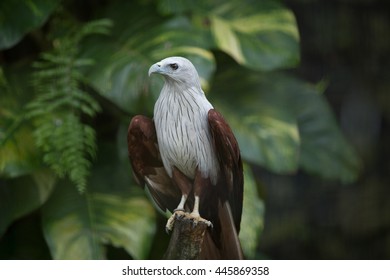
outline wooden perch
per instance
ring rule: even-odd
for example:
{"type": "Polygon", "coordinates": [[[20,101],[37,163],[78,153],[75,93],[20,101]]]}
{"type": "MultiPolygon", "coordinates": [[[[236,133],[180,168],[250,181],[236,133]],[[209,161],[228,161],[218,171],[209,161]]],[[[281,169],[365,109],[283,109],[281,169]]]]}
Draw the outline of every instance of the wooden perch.
{"type": "Polygon", "coordinates": [[[173,230],[167,251],[165,252],[164,259],[175,259],[192,260],[199,259],[200,254],[205,233],[209,225],[202,221],[193,221],[195,220],[186,216],[188,215],[175,215],[174,220],[174,225],[173,230]]]}

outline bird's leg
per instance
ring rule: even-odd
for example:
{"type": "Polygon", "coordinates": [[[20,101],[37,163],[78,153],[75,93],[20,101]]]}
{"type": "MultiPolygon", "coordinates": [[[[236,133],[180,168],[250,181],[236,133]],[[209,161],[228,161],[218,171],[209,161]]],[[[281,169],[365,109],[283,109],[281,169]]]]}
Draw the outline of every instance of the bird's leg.
{"type": "Polygon", "coordinates": [[[172,177],[173,181],[177,187],[181,190],[182,196],[180,201],[174,212],[170,218],[168,220],[166,226],[166,231],[168,232],[172,230],[174,224],[175,218],[178,215],[185,215],[185,204],[187,200],[188,196],[191,191],[192,187],[191,181],[180,171],[175,167],[174,166],[172,173],[172,177]]]}
{"type": "Polygon", "coordinates": [[[186,194],[182,194],[182,196],[179,204],[176,208],[175,210],[174,208],[174,212],[179,211],[184,211],[185,202],[186,202],[188,195],[186,194]]]}
{"type": "Polygon", "coordinates": [[[192,216],[195,217],[200,217],[199,210],[199,203],[200,199],[199,196],[195,195],[194,200],[194,204],[193,211],[191,213],[192,216]]]}
{"type": "Polygon", "coordinates": [[[194,182],[194,205],[193,210],[190,215],[197,222],[201,221],[212,227],[212,223],[209,221],[201,217],[199,211],[200,198],[202,197],[202,192],[205,188],[212,187],[211,183],[209,178],[203,178],[201,173],[197,170],[194,182]]]}
{"type": "Polygon", "coordinates": [[[174,183],[180,190],[182,194],[182,196],[179,204],[175,210],[173,211],[185,211],[185,204],[189,194],[191,192],[192,186],[191,181],[179,170],[175,167],[174,166],[172,173],[172,178],[174,183]]]}

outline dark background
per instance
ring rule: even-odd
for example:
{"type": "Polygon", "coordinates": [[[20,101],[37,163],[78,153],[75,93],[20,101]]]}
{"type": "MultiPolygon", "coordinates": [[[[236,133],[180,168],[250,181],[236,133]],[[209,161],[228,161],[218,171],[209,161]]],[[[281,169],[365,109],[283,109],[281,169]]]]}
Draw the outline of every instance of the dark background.
{"type": "Polygon", "coordinates": [[[260,170],[258,177],[265,181],[266,210],[264,231],[260,243],[260,251],[271,259],[390,259],[390,187],[389,183],[390,165],[389,151],[390,139],[389,134],[390,100],[390,16],[390,10],[386,1],[363,0],[313,1],[287,0],[286,4],[291,8],[296,16],[301,38],[301,64],[296,73],[305,79],[315,83],[323,81],[327,83],[325,94],[335,113],[347,138],[354,146],[363,161],[363,169],[358,181],[350,185],[341,185],[337,182],[323,181],[301,173],[296,176],[276,176],[260,170]]]}

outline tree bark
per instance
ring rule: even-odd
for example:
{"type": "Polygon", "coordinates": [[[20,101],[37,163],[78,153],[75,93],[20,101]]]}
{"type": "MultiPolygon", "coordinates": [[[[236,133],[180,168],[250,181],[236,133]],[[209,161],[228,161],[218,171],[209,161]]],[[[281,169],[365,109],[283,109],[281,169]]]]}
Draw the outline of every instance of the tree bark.
{"type": "Polygon", "coordinates": [[[167,251],[165,252],[164,259],[173,259],[194,260],[199,259],[200,254],[204,237],[208,226],[205,222],[201,221],[196,221],[184,215],[176,215],[174,218],[174,225],[173,230],[167,251]]]}

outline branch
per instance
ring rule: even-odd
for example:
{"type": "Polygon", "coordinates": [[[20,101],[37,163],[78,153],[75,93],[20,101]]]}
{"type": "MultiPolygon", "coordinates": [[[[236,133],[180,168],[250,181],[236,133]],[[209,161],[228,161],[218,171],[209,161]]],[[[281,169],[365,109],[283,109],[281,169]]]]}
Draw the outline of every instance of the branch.
{"type": "Polygon", "coordinates": [[[174,226],[169,245],[166,252],[165,251],[164,259],[175,259],[192,260],[200,258],[201,249],[205,233],[208,227],[208,224],[202,221],[195,221],[191,218],[187,217],[188,213],[187,215],[176,215],[171,218],[174,218],[174,226]]]}

